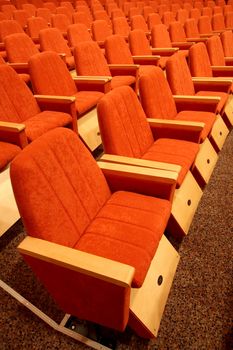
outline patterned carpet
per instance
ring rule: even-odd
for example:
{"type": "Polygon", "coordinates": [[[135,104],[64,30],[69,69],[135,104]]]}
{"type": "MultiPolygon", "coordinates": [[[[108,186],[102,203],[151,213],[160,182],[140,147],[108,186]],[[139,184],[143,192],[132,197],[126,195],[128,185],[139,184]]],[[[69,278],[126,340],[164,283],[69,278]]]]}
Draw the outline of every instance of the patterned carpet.
{"type": "MultiPolygon", "coordinates": [[[[129,328],[122,334],[111,333],[116,342],[116,349],[153,350],[233,350],[233,242],[232,238],[233,232],[233,132],[231,132],[220,155],[217,165],[207,186],[187,237],[179,244],[173,240],[172,242],[179,251],[181,258],[165,310],[157,339],[149,341],[138,338],[129,328]]],[[[80,349],[90,349],[80,343],[54,331],[0,288],[0,350],[53,349],[65,350],[80,349]]],[[[23,226],[19,220],[0,240],[1,255],[0,262],[1,279],[14,288],[26,298],[58,321],[62,319],[63,314],[60,312],[43,287],[35,278],[15,249],[24,236],[23,226]]]]}

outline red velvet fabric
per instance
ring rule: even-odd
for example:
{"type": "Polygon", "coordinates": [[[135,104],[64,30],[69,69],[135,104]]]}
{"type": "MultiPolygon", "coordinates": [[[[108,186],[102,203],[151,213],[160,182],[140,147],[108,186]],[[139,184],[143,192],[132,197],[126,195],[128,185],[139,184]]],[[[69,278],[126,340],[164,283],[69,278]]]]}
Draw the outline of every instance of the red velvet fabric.
{"type": "Polygon", "coordinates": [[[186,20],[184,24],[184,27],[187,38],[198,38],[200,37],[200,33],[199,33],[197,24],[197,20],[194,19],[196,18],[190,18],[186,20]]]}
{"type": "Polygon", "coordinates": [[[159,24],[154,26],[153,27],[151,30],[151,43],[152,47],[159,48],[172,47],[171,41],[167,27],[163,24],[159,24]]]}
{"type": "MultiPolygon", "coordinates": [[[[40,30],[48,28],[48,24],[49,20],[46,21],[46,19],[42,17],[30,17],[32,18],[28,18],[27,23],[27,27],[29,36],[34,39],[39,39],[39,32],[40,30]]],[[[37,11],[39,10],[38,8],[37,11]]],[[[45,10],[47,9],[42,9],[45,10]]]]}
{"type": "Polygon", "coordinates": [[[80,250],[127,264],[131,266],[135,267],[135,275],[133,281],[133,287],[139,287],[142,285],[150,264],[166,226],[170,213],[171,208],[170,203],[166,200],[158,199],[128,192],[115,192],[100,211],[85,231],[85,233],[80,239],[75,247],[80,250]]]}
{"type": "Polygon", "coordinates": [[[49,132],[36,140],[24,149],[14,160],[11,165],[11,174],[12,182],[18,206],[27,231],[29,235],[71,247],[74,247],[91,222],[98,213],[101,208],[110,197],[111,194],[105,179],[101,171],[89,153],[76,134],[67,129],[58,128],[49,132]]]}
{"type": "Polygon", "coordinates": [[[146,35],[144,31],[139,29],[135,29],[129,33],[129,45],[132,55],[152,55],[152,52],[148,41],[146,35]]]}
{"type": "Polygon", "coordinates": [[[57,28],[47,28],[49,29],[44,29],[40,31],[39,36],[40,42],[40,46],[42,51],[54,51],[58,53],[62,53],[66,55],[66,59],[72,56],[72,54],[70,48],[69,48],[67,43],[62,34],[57,28]]]}
{"type": "Polygon", "coordinates": [[[214,31],[221,31],[225,30],[226,27],[225,26],[224,17],[222,13],[215,13],[217,14],[213,14],[212,19],[212,27],[214,31]]]}
{"type": "Polygon", "coordinates": [[[224,53],[220,37],[217,35],[215,35],[207,39],[206,45],[208,52],[211,64],[211,65],[218,66],[225,66],[225,60],[224,53]]]}
{"type": "Polygon", "coordinates": [[[82,115],[89,110],[94,107],[95,107],[100,98],[103,96],[103,93],[96,91],[77,91],[77,88],[65,64],[61,59],[57,53],[50,51],[46,51],[30,58],[29,63],[29,69],[32,83],[35,93],[40,94],[50,95],[71,96],[75,96],[76,100],[75,104],[79,115],[82,115]]]}
{"type": "Polygon", "coordinates": [[[211,21],[209,16],[201,16],[198,20],[198,29],[200,34],[212,34],[212,30],[211,21]]]}
{"type": "Polygon", "coordinates": [[[187,41],[184,29],[182,23],[178,22],[179,21],[175,21],[171,23],[169,27],[169,31],[170,37],[172,42],[183,42],[187,41]]]}
{"type": "Polygon", "coordinates": [[[4,21],[0,21],[0,42],[3,42],[4,38],[8,35],[15,33],[24,33],[24,31],[23,29],[17,21],[13,20],[2,20],[4,21]]]}
{"type": "Polygon", "coordinates": [[[107,38],[105,42],[105,53],[108,63],[113,64],[134,64],[132,56],[128,46],[127,45],[124,38],[119,35],[112,35],[107,38]]]}
{"type": "Polygon", "coordinates": [[[136,15],[131,18],[131,28],[132,30],[136,29],[140,29],[146,32],[150,31],[149,30],[146,22],[143,16],[141,15],[136,15]]]}
{"type": "Polygon", "coordinates": [[[0,170],[4,168],[20,151],[21,150],[20,147],[17,146],[6,142],[1,142],[0,140],[0,170]]]}
{"type": "Polygon", "coordinates": [[[199,145],[191,142],[178,140],[161,139],[154,141],[144,112],[134,92],[129,87],[122,87],[112,91],[102,98],[97,107],[99,123],[103,145],[106,153],[121,155],[132,157],[148,159],[176,164],[179,164],[183,167],[178,177],[177,186],[180,186],[186,173],[190,168],[199,150],[199,145]]]}
{"type": "Polygon", "coordinates": [[[16,63],[14,62],[21,63],[27,63],[30,57],[35,54],[39,53],[39,51],[36,46],[32,40],[27,34],[23,33],[16,33],[14,34],[8,35],[4,40],[5,48],[7,53],[8,61],[11,62],[16,63]]]}
{"type": "Polygon", "coordinates": [[[80,41],[92,41],[92,38],[89,32],[87,27],[83,24],[81,23],[76,23],[68,26],[67,32],[67,36],[69,43],[69,44],[71,47],[75,47],[80,41]]]}
{"type": "Polygon", "coordinates": [[[116,34],[120,35],[124,37],[127,37],[130,31],[130,27],[128,23],[126,18],[122,17],[117,17],[112,20],[113,26],[113,30],[114,34],[116,34]]]}
{"type": "Polygon", "coordinates": [[[224,56],[227,57],[233,57],[233,44],[232,46],[233,38],[233,34],[231,30],[227,30],[227,31],[222,32],[220,38],[221,36],[221,40],[224,52],[224,56]]]}
{"type": "Polygon", "coordinates": [[[107,21],[99,19],[92,22],[92,26],[91,27],[93,39],[96,41],[104,41],[108,36],[112,35],[112,30],[107,21]]]}
{"type": "Polygon", "coordinates": [[[201,42],[196,44],[192,45],[189,51],[189,64],[191,75],[195,77],[211,77],[213,76],[209,57],[206,46],[204,43],[201,42]]]}

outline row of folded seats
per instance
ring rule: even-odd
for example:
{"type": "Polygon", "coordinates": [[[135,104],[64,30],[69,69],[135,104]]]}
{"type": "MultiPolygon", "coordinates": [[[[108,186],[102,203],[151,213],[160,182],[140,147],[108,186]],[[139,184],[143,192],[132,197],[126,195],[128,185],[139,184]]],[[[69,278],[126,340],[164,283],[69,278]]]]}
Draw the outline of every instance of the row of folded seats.
{"type": "MultiPolygon", "coordinates": [[[[8,64],[0,64],[0,166],[2,171],[10,164],[10,174],[15,197],[27,234],[18,247],[19,251],[65,313],[121,331],[128,325],[140,336],[147,338],[156,337],[180,256],[168,239],[170,235],[177,239],[183,238],[188,232],[202,195],[218,160],[218,156],[233,125],[233,109],[232,94],[233,68],[226,64],[221,40],[227,35],[232,41],[232,31],[227,31],[207,38],[182,49],[158,46],[166,59],[162,67],[161,56],[153,55],[150,39],[143,30],[130,31],[127,41],[121,35],[109,35],[101,48],[94,40],[80,42],[73,46],[74,71],[65,61],[64,52],[51,49],[43,52],[35,51],[22,62],[18,61],[30,76],[29,83],[8,64]],[[78,123],[93,111],[97,116],[103,151],[96,160],[91,152],[93,150],[80,132],[78,123]],[[137,51],[137,47],[147,48],[147,52],[137,51]]],[[[7,57],[11,61],[10,48],[17,47],[17,55],[21,54],[26,45],[8,44],[13,37],[19,44],[21,37],[31,40],[24,32],[7,36],[4,41],[7,57]]],[[[163,29],[169,34],[163,23],[160,27],[160,37],[163,29]]],[[[40,32],[53,31],[57,29],[51,28],[40,32]]]]}

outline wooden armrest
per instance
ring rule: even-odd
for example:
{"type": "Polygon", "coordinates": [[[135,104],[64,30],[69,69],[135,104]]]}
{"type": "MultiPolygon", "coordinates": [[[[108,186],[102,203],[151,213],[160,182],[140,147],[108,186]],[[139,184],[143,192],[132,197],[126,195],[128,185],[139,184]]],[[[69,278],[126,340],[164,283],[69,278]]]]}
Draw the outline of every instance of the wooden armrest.
{"type": "Polygon", "coordinates": [[[163,56],[169,56],[173,54],[179,50],[180,49],[176,47],[173,47],[169,48],[151,48],[153,54],[157,54],[163,56]]]}
{"type": "Polygon", "coordinates": [[[230,85],[232,83],[233,79],[233,78],[227,77],[219,77],[221,78],[215,77],[192,77],[192,81],[195,83],[211,84],[209,85],[213,84],[211,83],[216,84],[222,85],[226,84],[230,85]]]}
{"type": "Polygon", "coordinates": [[[37,238],[28,236],[19,244],[18,249],[21,254],[25,255],[60,266],[69,270],[71,270],[106,281],[110,283],[125,287],[131,286],[132,281],[135,271],[134,267],[125,264],[101,257],[81,251],[37,238]]]}
{"type": "Polygon", "coordinates": [[[139,166],[147,168],[150,168],[176,172],[178,173],[181,169],[181,166],[173,164],[162,162],[155,161],[151,160],[147,160],[139,158],[135,158],[123,156],[108,154],[104,154],[100,159],[100,161],[115,163],[119,164],[125,164],[139,166]]]}
{"type": "Polygon", "coordinates": [[[8,62],[7,64],[13,68],[16,69],[28,69],[28,63],[22,63],[24,62],[18,63],[12,63],[8,62]]]}
{"type": "Polygon", "coordinates": [[[190,96],[184,95],[173,95],[174,100],[176,104],[177,109],[179,112],[183,110],[190,110],[190,114],[192,110],[193,111],[206,111],[214,113],[216,113],[217,107],[222,97],[218,96],[194,96],[188,95],[190,96]]]}
{"type": "Polygon", "coordinates": [[[160,56],[158,55],[135,55],[133,56],[132,56],[134,61],[144,60],[148,60],[157,62],[160,58],[160,56]]]}
{"type": "Polygon", "coordinates": [[[5,46],[3,42],[0,42],[0,51],[4,51],[5,50],[5,46]]]}
{"type": "Polygon", "coordinates": [[[228,72],[232,73],[233,76],[233,66],[211,66],[213,73],[216,72],[225,73],[223,72],[228,72]]]}
{"type": "Polygon", "coordinates": [[[130,69],[134,70],[138,70],[140,66],[139,64],[108,64],[108,65],[111,71],[112,70],[126,70],[130,69]]]}
{"type": "Polygon", "coordinates": [[[174,127],[174,129],[181,127],[179,126],[184,126],[188,129],[193,130],[202,131],[205,125],[205,123],[201,122],[179,120],[175,120],[151,118],[147,118],[148,122],[149,122],[150,126],[159,126],[159,125],[163,126],[167,126],[174,127]]]}
{"type": "Polygon", "coordinates": [[[72,79],[76,82],[84,82],[88,83],[103,84],[108,83],[106,82],[111,81],[112,77],[113,76],[76,76],[72,79]]]}
{"type": "Polygon", "coordinates": [[[0,121],[0,130],[4,131],[15,132],[20,132],[24,130],[25,129],[25,125],[24,124],[9,122],[0,121]]]}
{"type": "Polygon", "coordinates": [[[195,37],[197,38],[194,37],[192,38],[187,38],[187,41],[190,42],[198,43],[199,42],[206,42],[207,41],[207,37],[195,37]]]}
{"type": "Polygon", "coordinates": [[[226,56],[225,58],[225,62],[233,62],[233,57],[228,57],[226,56]]]}
{"type": "Polygon", "coordinates": [[[21,147],[22,148],[24,148],[28,143],[27,137],[25,131],[25,125],[20,123],[8,122],[0,121],[0,138],[2,141],[15,143],[21,147]]]}
{"type": "Polygon", "coordinates": [[[41,102],[55,103],[68,104],[72,104],[76,100],[75,96],[67,96],[49,95],[34,95],[34,96],[39,104],[41,102]]]}
{"type": "Polygon", "coordinates": [[[177,47],[181,49],[189,49],[194,43],[195,42],[191,42],[185,41],[187,42],[172,42],[172,46],[175,47],[177,47]]]}
{"type": "Polygon", "coordinates": [[[167,170],[158,169],[147,167],[138,166],[119,163],[115,163],[103,161],[101,160],[97,162],[103,173],[110,187],[113,192],[118,191],[125,191],[134,192],[155,197],[163,198],[171,201],[173,197],[176,186],[176,182],[178,177],[178,172],[167,170]]]}
{"type": "MultiPolygon", "coordinates": [[[[204,34],[200,34],[200,37],[204,38],[208,38],[214,35],[212,34],[214,33],[202,33],[204,34]]],[[[216,34],[215,33],[215,35],[216,35],[216,34]]]]}

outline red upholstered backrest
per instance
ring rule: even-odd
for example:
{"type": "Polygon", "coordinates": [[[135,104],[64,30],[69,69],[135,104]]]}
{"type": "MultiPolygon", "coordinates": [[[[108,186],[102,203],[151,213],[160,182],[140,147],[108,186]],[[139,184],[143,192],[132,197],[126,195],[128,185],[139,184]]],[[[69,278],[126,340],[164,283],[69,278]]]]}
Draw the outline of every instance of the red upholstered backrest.
{"type": "Polygon", "coordinates": [[[162,20],[163,24],[164,24],[168,27],[170,23],[176,20],[175,17],[175,13],[171,11],[165,11],[162,16],[162,20]]]}
{"type": "Polygon", "coordinates": [[[24,33],[24,31],[18,22],[14,20],[4,20],[0,22],[0,41],[3,42],[3,39],[8,35],[15,33],[24,33]]]}
{"type": "Polygon", "coordinates": [[[220,36],[222,44],[223,49],[224,51],[224,56],[227,57],[233,57],[233,34],[231,30],[227,30],[227,31],[222,32],[220,36]]]}
{"type": "Polygon", "coordinates": [[[91,25],[93,39],[97,41],[104,41],[108,36],[112,35],[112,30],[110,26],[109,25],[106,20],[96,20],[92,22],[92,27],[91,25]]]}
{"type": "Polygon", "coordinates": [[[200,9],[195,7],[196,8],[193,8],[190,10],[189,17],[193,19],[195,19],[196,23],[201,15],[201,11],[200,9]]]}
{"type": "Polygon", "coordinates": [[[177,113],[175,102],[172,95],[169,85],[166,79],[162,70],[158,67],[154,67],[149,74],[141,76],[139,80],[139,85],[140,97],[143,108],[148,118],[159,118],[172,119],[176,117],[177,113]]]}
{"type": "Polygon", "coordinates": [[[87,27],[82,23],[76,23],[68,26],[67,32],[67,36],[70,46],[73,47],[78,43],[82,41],[92,41],[92,38],[89,32],[87,27]]]}
{"type": "Polygon", "coordinates": [[[124,36],[128,36],[129,32],[130,32],[130,28],[126,18],[124,17],[117,17],[112,20],[113,27],[113,31],[115,35],[116,34],[124,36]]]}
{"type": "Polygon", "coordinates": [[[191,74],[186,60],[184,56],[178,52],[170,57],[167,61],[166,66],[166,74],[171,90],[173,94],[178,94],[183,95],[185,94],[190,95],[194,95],[195,93],[194,85],[193,84],[191,74]]]}
{"type": "Polygon", "coordinates": [[[16,199],[24,224],[29,235],[67,246],[72,247],[75,245],[84,231],[110,196],[110,191],[103,175],[96,163],[94,159],[80,140],[77,135],[70,130],[61,128],[58,128],[45,134],[32,143],[21,152],[11,165],[11,179],[16,199]]]}
{"type": "Polygon", "coordinates": [[[75,61],[76,71],[78,75],[84,75],[105,76],[112,76],[110,71],[106,60],[100,48],[96,42],[92,41],[90,42],[81,42],[75,46],[74,51],[74,57],[75,61]]]}
{"type": "Polygon", "coordinates": [[[97,107],[100,130],[103,144],[106,153],[121,155],[140,158],[153,143],[153,137],[144,112],[137,96],[131,88],[127,86],[123,86],[113,90],[104,96],[100,101],[97,107]]]}
{"type": "Polygon", "coordinates": [[[32,40],[27,34],[23,33],[15,33],[5,37],[4,41],[5,47],[7,54],[8,60],[9,62],[20,63],[27,63],[30,57],[35,54],[39,53],[39,51],[36,46],[32,40]]]}
{"type": "Polygon", "coordinates": [[[190,18],[186,20],[184,24],[184,27],[187,38],[199,38],[200,36],[200,34],[198,30],[197,22],[194,18],[190,18]]]}
{"type": "Polygon", "coordinates": [[[159,24],[154,26],[153,25],[151,32],[151,43],[152,47],[161,48],[163,48],[172,47],[172,46],[170,38],[169,33],[166,26],[163,24],[159,24]]]}
{"type": "Polygon", "coordinates": [[[148,31],[148,27],[146,22],[143,16],[141,15],[136,15],[131,18],[131,27],[132,31],[134,29],[141,29],[145,31],[148,31]]]}
{"type": "Polygon", "coordinates": [[[31,38],[39,38],[39,31],[43,29],[48,28],[48,22],[44,19],[46,18],[40,17],[30,17],[32,18],[28,18],[27,23],[28,33],[31,38]]]}
{"type": "Polygon", "coordinates": [[[132,55],[152,55],[152,53],[148,40],[144,31],[139,29],[134,29],[136,30],[130,31],[129,36],[129,45],[132,55]]]}
{"type": "Polygon", "coordinates": [[[224,53],[220,37],[216,35],[215,35],[207,39],[206,45],[208,52],[211,64],[215,66],[225,66],[225,62],[224,53]]]}
{"type": "Polygon", "coordinates": [[[40,112],[39,107],[30,89],[26,84],[12,68],[5,64],[1,64],[0,67],[0,120],[4,121],[21,122],[35,115],[40,112]]]}
{"type": "Polygon", "coordinates": [[[59,29],[62,32],[66,32],[68,27],[72,22],[71,21],[66,15],[61,13],[57,13],[52,15],[51,18],[52,27],[59,29]]]}
{"type": "Polygon", "coordinates": [[[226,28],[232,28],[233,26],[233,8],[231,12],[227,12],[225,15],[225,24],[226,28]]]}
{"type": "Polygon", "coordinates": [[[206,16],[201,16],[198,20],[198,25],[199,33],[202,34],[211,34],[212,32],[212,27],[210,17],[206,16]]]}
{"type": "Polygon", "coordinates": [[[78,92],[75,84],[65,63],[62,59],[56,52],[50,51],[46,51],[40,53],[33,56],[29,59],[29,70],[33,87],[34,92],[37,94],[68,96],[71,96],[78,92]]]}
{"type": "Polygon", "coordinates": [[[178,21],[183,24],[185,23],[185,22],[189,17],[189,13],[187,9],[179,9],[177,12],[176,17],[177,21],[178,21]]]}
{"type": "Polygon", "coordinates": [[[187,40],[183,25],[179,22],[177,21],[170,23],[169,30],[170,38],[172,42],[183,42],[187,41],[187,40]]]}
{"type": "Polygon", "coordinates": [[[224,17],[222,13],[217,13],[212,16],[212,27],[214,31],[216,31],[220,30],[220,31],[225,29],[225,24],[224,17]]]}
{"type": "Polygon", "coordinates": [[[49,29],[44,29],[40,31],[39,35],[40,45],[42,51],[50,51],[50,50],[54,51],[58,53],[64,53],[68,56],[71,56],[71,51],[67,44],[67,43],[62,34],[57,28],[47,28],[49,29]]]}
{"type": "Polygon", "coordinates": [[[202,42],[192,45],[189,51],[189,63],[190,71],[192,76],[201,77],[211,77],[213,76],[209,57],[206,46],[203,42],[202,42]]]}
{"type": "Polygon", "coordinates": [[[147,22],[148,24],[149,29],[152,30],[153,26],[155,25],[162,24],[162,22],[161,18],[158,13],[150,13],[148,16],[147,22]]]}
{"type": "Polygon", "coordinates": [[[124,38],[119,35],[112,35],[107,38],[105,42],[105,55],[109,64],[134,64],[134,62],[129,48],[124,38]]]}

